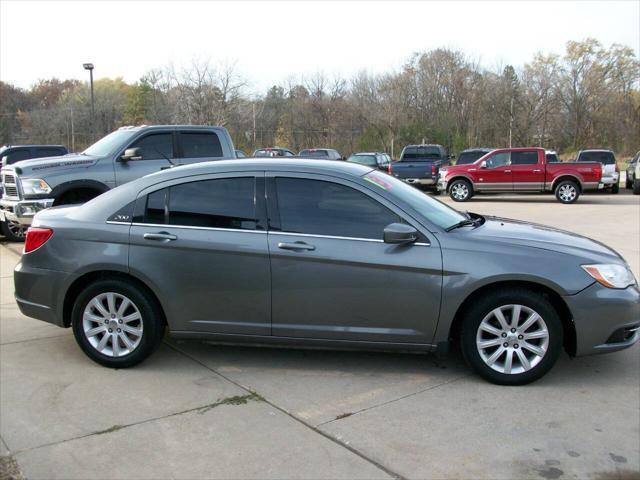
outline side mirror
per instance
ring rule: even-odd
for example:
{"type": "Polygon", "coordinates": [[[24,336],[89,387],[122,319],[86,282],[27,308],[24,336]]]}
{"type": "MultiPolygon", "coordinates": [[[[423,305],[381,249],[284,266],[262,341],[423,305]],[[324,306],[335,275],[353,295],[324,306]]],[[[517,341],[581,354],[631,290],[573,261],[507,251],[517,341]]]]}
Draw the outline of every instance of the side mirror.
{"type": "Polygon", "coordinates": [[[0,167],[3,167],[7,165],[8,163],[8,156],[3,156],[1,160],[0,161],[0,167]]]}
{"type": "Polygon", "coordinates": [[[129,148],[125,150],[123,154],[120,158],[121,161],[126,162],[132,160],[141,160],[142,158],[142,153],[141,148],[137,147],[133,148],[129,148]]]}
{"type": "Polygon", "coordinates": [[[482,161],[480,164],[480,168],[485,169],[483,168],[487,168],[487,164],[486,161],[482,161]]]}
{"type": "Polygon", "coordinates": [[[454,154],[450,155],[447,157],[450,159],[455,159],[456,157],[456,155],[454,154]]]}
{"type": "Polygon", "coordinates": [[[394,244],[406,244],[415,242],[418,238],[418,233],[416,229],[410,225],[399,223],[393,223],[384,228],[383,239],[385,243],[394,244]]]}

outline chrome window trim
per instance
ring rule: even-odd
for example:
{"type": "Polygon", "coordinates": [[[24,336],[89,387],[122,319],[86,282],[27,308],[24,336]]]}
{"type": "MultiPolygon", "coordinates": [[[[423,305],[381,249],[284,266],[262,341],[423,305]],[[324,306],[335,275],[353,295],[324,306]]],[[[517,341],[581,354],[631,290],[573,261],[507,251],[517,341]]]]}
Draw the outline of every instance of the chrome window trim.
{"type": "MultiPolygon", "coordinates": [[[[298,236],[312,238],[319,238],[341,240],[351,240],[378,243],[384,243],[384,241],[379,239],[373,239],[353,237],[347,237],[326,235],[314,234],[307,234],[290,232],[274,231],[233,229],[227,228],[190,226],[182,225],[158,224],[131,222],[133,223],[112,221],[106,221],[107,224],[136,226],[158,228],[182,228],[196,230],[219,231],[223,231],[247,233],[268,234],[279,235],[298,236]]],[[[431,247],[431,243],[416,242],[410,245],[421,246],[431,247]]]]}
{"type": "MultiPolygon", "coordinates": [[[[384,243],[384,241],[380,239],[374,239],[355,237],[334,236],[330,235],[314,234],[309,234],[289,232],[277,231],[272,231],[268,231],[269,234],[278,235],[298,236],[312,238],[336,239],[337,240],[351,240],[369,242],[380,243],[384,243]]],[[[415,242],[410,245],[423,246],[431,246],[430,243],[419,242],[415,242]]]]}

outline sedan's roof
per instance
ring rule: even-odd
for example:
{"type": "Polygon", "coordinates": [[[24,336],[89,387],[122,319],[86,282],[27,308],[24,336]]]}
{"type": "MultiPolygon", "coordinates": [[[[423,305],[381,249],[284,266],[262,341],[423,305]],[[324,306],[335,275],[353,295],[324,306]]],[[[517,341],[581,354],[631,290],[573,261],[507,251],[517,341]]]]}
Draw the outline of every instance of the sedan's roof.
{"type": "Polygon", "coordinates": [[[144,178],[153,178],[157,181],[158,177],[162,176],[167,179],[183,177],[189,175],[197,175],[223,172],[246,171],[289,171],[323,173],[340,173],[345,175],[360,177],[373,169],[352,163],[334,160],[310,159],[307,157],[259,157],[257,158],[250,158],[208,161],[175,167],[151,174],[144,178]]]}

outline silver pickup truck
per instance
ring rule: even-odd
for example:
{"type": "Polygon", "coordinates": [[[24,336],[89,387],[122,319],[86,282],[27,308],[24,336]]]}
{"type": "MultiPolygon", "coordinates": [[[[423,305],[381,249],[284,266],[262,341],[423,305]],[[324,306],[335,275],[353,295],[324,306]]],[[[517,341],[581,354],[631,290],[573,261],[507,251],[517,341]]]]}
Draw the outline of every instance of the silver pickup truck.
{"type": "Polygon", "coordinates": [[[136,127],[123,127],[101,139],[81,153],[62,156],[19,161],[2,169],[3,196],[0,200],[0,222],[6,222],[15,228],[5,229],[9,240],[21,241],[36,212],[52,206],[83,203],[114,187],[154,172],[177,165],[213,160],[236,158],[233,142],[227,130],[222,127],[194,126],[140,126],[136,127]]]}

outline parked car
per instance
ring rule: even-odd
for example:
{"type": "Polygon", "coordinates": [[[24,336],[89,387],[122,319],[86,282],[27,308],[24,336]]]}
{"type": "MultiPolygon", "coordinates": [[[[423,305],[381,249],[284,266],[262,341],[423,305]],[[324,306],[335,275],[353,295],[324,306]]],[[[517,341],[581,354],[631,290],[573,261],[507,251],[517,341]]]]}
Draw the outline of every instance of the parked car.
{"type": "Polygon", "coordinates": [[[614,151],[602,149],[593,149],[589,150],[580,150],[576,159],[577,162],[598,162],[603,165],[602,182],[605,188],[611,189],[611,193],[616,194],[619,192],[620,171],[615,158],[614,151]]]}
{"type": "Polygon", "coordinates": [[[574,163],[547,163],[545,150],[541,148],[512,148],[510,149],[496,149],[470,165],[458,165],[441,169],[438,184],[439,191],[447,192],[454,201],[460,202],[469,201],[476,193],[495,192],[528,192],[554,193],[559,202],[568,204],[575,202],[584,191],[602,189],[602,166],[598,161],[578,165],[574,163]]]}
{"type": "MultiPolygon", "coordinates": [[[[2,175],[4,193],[0,202],[0,214],[9,221],[27,227],[37,211],[53,206],[83,203],[114,187],[151,173],[180,164],[185,164],[214,159],[235,158],[234,146],[227,130],[222,127],[182,126],[144,126],[140,127],[124,127],[106,136],[79,154],[21,161],[3,168],[2,175]]],[[[10,240],[23,240],[22,236],[16,235],[10,240]]]]}
{"type": "Polygon", "coordinates": [[[449,164],[450,157],[443,146],[439,145],[409,145],[404,147],[399,160],[390,165],[389,174],[405,182],[418,187],[436,189],[439,171],[441,167],[449,164]]]}
{"type": "Polygon", "coordinates": [[[298,154],[298,156],[303,157],[309,157],[322,159],[337,160],[345,160],[346,158],[342,156],[339,152],[333,149],[317,148],[313,148],[311,149],[307,149],[301,150],[298,154]]]}
{"type": "Polygon", "coordinates": [[[166,327],[174,337],[245,343],[433,351],[446,349],[451,340],[458,340],[468,363],[483,377],[498,384],[524,384],[540,378],[554,365],[563,347],[573,356],[615,351],[632,346],[640,337],[640,290],[628,266],[619,254],[600,243],[576,234],[519,221],[460,213],[383,172],[349,162],[268,159],[209,162],[172,169],[131,182],[79,206],[65,206],[38,212],[28,232],[23,255],[14,272],[16,302],[25,315],[72,329],[79,345],[90,358],[103,365],[118,368],[134,366],[148,356],[160,342],[166,327]]]}
{"type": "Polygon", "coordinates": [[[626,171],[626,181],[625,185],[627,189],[634,189],[634,183],[636,179],[640,179],[640,175],[638,173],[638,166],[640,163],[640,151],[636,153],[636,154],[630,162],[626,171]]]}
{"type": "MultiPolygon", "coordinates": [[[[61,145],[5,145],[0,148],[0,179],[3,166],[10,165],[22,160],[37,158],[66,155],[68,151],[66,147],[61,145]]],[[[18,238],[23,240],[26,228],[13,220],[5,221],[2,211],[0,209],[0,233],[8,239],[13,240],[18,238]]],[[[3,188],[0,181],[0,199],[3,194],[3,188]]]]}
{"type": "Polygon", "coordinates": [[[391,163],[391,159],[389,155],[385,153],[381,152],[364,152],[360,153],[356,153],[347,158],[348,162],[356,163],[361,165],[368,166],[382,170],[387,171],[391,163]]]}
{"type": "Polygon", "coordinates": [[[288,149],[277,147],[268,147],[266,148],[258,149],[254,151],[253,157],[280,157],[295,156],[294,152],[288,149]]]}
{"type": "Polygon", "coordinates": [[[245,152],[241,150],[237,149],[235,150],[236,156],[236,158],[247,158],[247,156],[245,152]]]}
{"type": "Polygon", "coordinates": [[[561,161],[556,151],[552,150],[546,150],[545,153],[546,163],[558,163],[561,161]]]}
{"type": "Polygon", "coordinates": [[[473,163],[480,158],[493,150],[489,148],[472,148],[461,151],[456,161],[456,165],[463,165],[473,163]]]}

